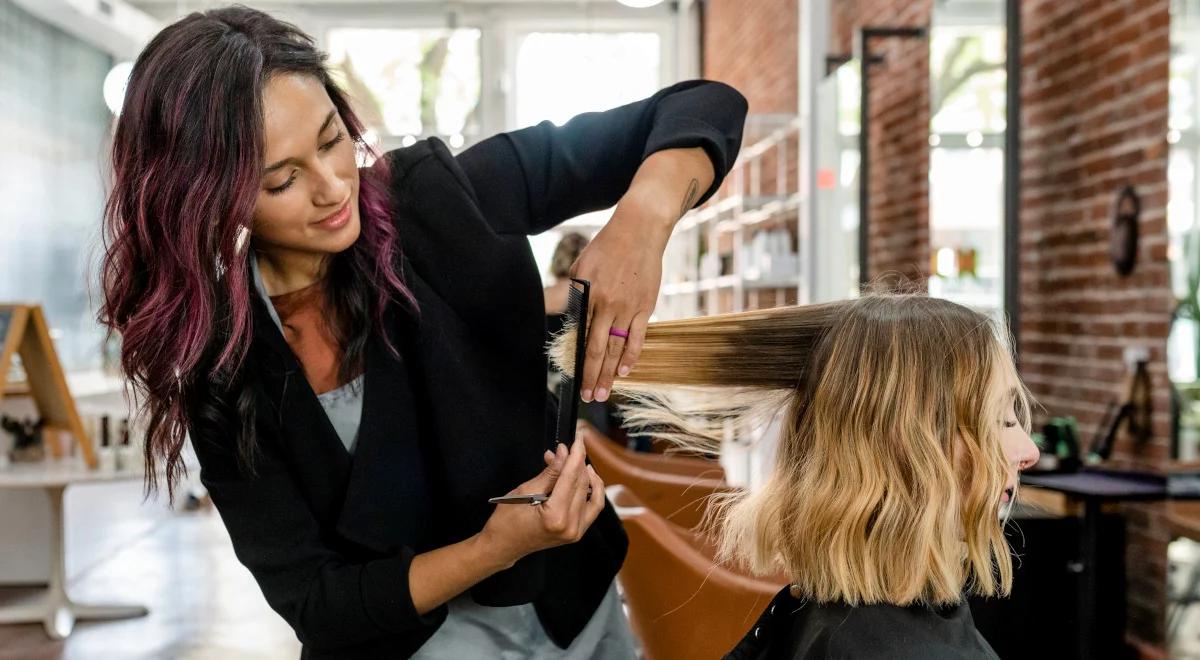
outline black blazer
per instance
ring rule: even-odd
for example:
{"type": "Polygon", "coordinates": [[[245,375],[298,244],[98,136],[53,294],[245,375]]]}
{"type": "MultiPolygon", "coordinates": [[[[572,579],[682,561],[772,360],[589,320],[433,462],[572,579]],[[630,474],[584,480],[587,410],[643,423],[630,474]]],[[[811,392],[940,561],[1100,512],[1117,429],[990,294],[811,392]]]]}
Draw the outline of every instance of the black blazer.
{"type": "MultiPolygon", "coordinates": [[[[260,455],[253,476],[241,468],[233,444],[234,416],[191,415],[188,430],[201,466],[201,477],[225,523],[240,561],[250,569],[269,603],[295,630],[307,657],[407,657],[420,647],[446,618],[446,606],[418,616],[407,585],[413,555],[466,538],[480,531],[493,508],[486,501],[541,472],[554,408],[545,386],[543,293],[527,238],[579,214],[612,206],[626,190],[642,160],[655,150],[702,146],[711,158],[716,174],[710,197],[737,156],[747,106],[741,94],[723,84],[693,80],[667,88],[648,99],[605,112],[583,114],[559,128],[548,122],[487,139],[455,158],[436,138],[388,153],[404,280],[418,301],[419,315],[394,306],[386,312],[400,361],[388,354],[381,337],[372,337],[365,350],[365,390],[362,419],[354,455],[345,450],[264,305],[254,295],[253,339],[242,367],[243,391],[254,397],[260,455]]],[[[548,636],[565,649],[590,619],[624,558],[627,540],[610,505],[578,543],[534,554],[469,590],[476,602],[494,606],[533,603],[548,636]]],[[[197,385],[188,394],[189,410],[218,395],[210,385],[197,385]]]]}

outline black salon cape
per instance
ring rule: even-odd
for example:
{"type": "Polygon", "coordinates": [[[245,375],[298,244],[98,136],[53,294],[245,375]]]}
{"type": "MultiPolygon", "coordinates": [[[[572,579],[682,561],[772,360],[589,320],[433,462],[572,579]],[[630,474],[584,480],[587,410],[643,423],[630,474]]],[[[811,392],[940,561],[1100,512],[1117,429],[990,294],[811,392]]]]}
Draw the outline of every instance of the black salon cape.
{"type": "Polygon", "coordinates": [[[975,627],[966,601],[950,607],[932,608],[917,605],[906,607],[882,604],[852,607],[842,603],[815,603],[793,598],[787,586],[773,600],[746,635],[724,660],[1000,660],[975,627]]]}
{"type": "MultiPolygon", "coordinates": [[[[486,499],[503,494],[543,470],[542,453],[550,445],[553,404],[545,389],[544,306],[541,282],[526,238],[580,214],[613,206],[627,189],[642,160],[656,150],[701,146],[711,158],[717,179],[704,197],[712,195],[737,156],[747,107],[740,93],[718,82],[692,81],[672,86],[647,99],[604,112],[582,114],[559,128],[549,122],[492,137],[454,157],[438,139],[387,153],[404,276],[420,308],[419,316],[393,305],[387,316],[401,360],[392,357],[377,336],[365,348],[365,391],[361,424],[353,457],[344,449],[286,342],[255,295],[253,337],[243,368],[245,386],[254,390],[260,456],[253,477],[240,470],[234,447],[235,420],[189,419],[189,433],[201,466],[200,474],[230,534],[237,557],[251,571],[270,605],[294,628],[308,658],[406,658],[418,649],[446,619],[446,606],[418,616],[409,594],[408,573],[414,555],[479,533],[494,508],[486,499]]],[[[496,607],[532,603],[550,639],[565,649],[591,618],[623,561],[628,541],[610,504],[579,543],[533,554],[469,590],[475,602],[496,607]]],[[[211,385],[196,385],[188,394],[189,410],[211,393],[211,385]]]]}

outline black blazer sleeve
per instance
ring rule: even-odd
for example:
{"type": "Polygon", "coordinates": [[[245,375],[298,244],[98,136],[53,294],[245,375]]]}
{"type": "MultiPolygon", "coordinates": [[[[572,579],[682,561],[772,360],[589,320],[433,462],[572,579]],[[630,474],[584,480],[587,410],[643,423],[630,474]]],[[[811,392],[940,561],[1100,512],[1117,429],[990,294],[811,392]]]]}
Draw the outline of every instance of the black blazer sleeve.
{"type": "Polygon", "coordinates": [[[365,562],[350,562],[324,542],[315,519],[286,464],[269,439],[260,437],[254,476],[249,476],[239,468],[237,458],[228,441],[197,423],[189,423],[189,434],[201,466],[200,476],[224,522],[239,560],[250,570],[270,606],[293,628],[302,644],[315,649],[339,648],[390,635],[430,636],[444,620],[447,611],[444,605],[423,616],[416,612],[409,590],[408,575],[414,552],[405,546],[396,555],[365,562]]]}
{"type": "Polygon", "coordinates": [[[652,153],[669,148],[702,147],[713,162],[714,182],[696,204],[704,202],[715,192],[735,160],[740,146],[747,105],[743,96],[727,84],[697,79],[673,85],[646,99],[605,111],[580,114],[559,128],[549,121],[486,139],[457,156],[475,192],[482,211],[499,233],[537,234],[577,215],[613,206],[626,191],[642,161],[652,153]]]}

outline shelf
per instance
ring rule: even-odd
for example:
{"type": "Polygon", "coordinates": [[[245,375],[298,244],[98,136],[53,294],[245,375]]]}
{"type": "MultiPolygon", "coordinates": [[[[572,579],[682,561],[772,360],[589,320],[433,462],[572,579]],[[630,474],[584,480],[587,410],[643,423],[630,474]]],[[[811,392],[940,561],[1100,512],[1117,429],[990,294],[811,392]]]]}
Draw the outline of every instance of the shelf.
{"type": "MultiPolygon", "coordinates": [[[[680,266],[664,273],[671,282],[661,287],[660,294],[676,314],[715,314],[769,304],[792,304],[799,298],[801,273],[780,272],[784,261],[757,264],[741,263],[751,255],[766,252],[766,247],[753,240],[767,238],[773,249],[784,242],[765,232],[786,230],[794,244],[803,201],[795,186],[795,171],[789,167],[800,149],[801,118],[790,115],[765,127],[767,131],[743,146],[738,159],[727,175],[728,186],[704,207],[689,212],[676,224],[676,232],[688,233],[679,239],[682,249],[680,266]],[[732,274],[704,277],[713,272],[726,272],[732,274]],[[720,269],[714,262],[720,257],[720,269]]],[[[795,258],[785,264],[795,270],[795,258]]]]}
{"type": "Polygon", "coordinates": [[[662,285],[660,292],[661,295],[669,296],[685,294],[695,294],[698,289],[698,283],[694,281],[685,281],[662,285]]]}
{"type": "Polygon", "coordinates": [[[711,221],[724,213],[734,210],[744,203],[744,198],[739,195],[731,195],[731,196],[697,210],[692,211],[677,223],[677,231],[686,231],[697,227],[711,221]]]}
{"type": "Polygon", "coordinates": [[[801,200],[798,194],[786,197],[774,197],[760,206],[746,210],[728,219],[719,221],[714,227],[714,231],[721,233],[731,233],[743,228],[750,229],[769,224],[773,224],[782,214],[798,212],[801,200]]]}
{"type": "Polygon", "coordinates": [[[750,197],[735,195],[723,199],[716,203],[694,211],[685,216],[677,225],[677,231],[687,231],[717,220],[724,214],[734,213],[733,217],[726,220],[721,220],[722,225],[727,222],[746,227],[762,223],[781,213],[798,210],[801,202],[800,194],[794,193],[787,195],[766,195],[750,197]]]}
{"type": "Polygon", "coordinates": [[[783,280],[747,280],[743,282],[744,289],[777,289],[798,288],[799,284],[799,276],[797,275],[791,279],[783,280]]]}
{"type": "Polygon", "coordinates": [[[783,213],[798,211],[800,203],[800,197],[797,193],[786,197],[774,199],[753,210],[748,211],[737,218],[738,223],[744,227],[752,227],[766,222],[783,213]]]}
{"type": "Polygon", "coordinates": [[[694,281],[677,282],[663,285],[659,293],[666,296],[682,295],[736,287],[740,285],[745,289],[761,290],[766,289],[786,289],[798,287],[798,275],[791,279],[755,280],[744,280],[736,274],[704,279],[698,282],[694,281]]]}

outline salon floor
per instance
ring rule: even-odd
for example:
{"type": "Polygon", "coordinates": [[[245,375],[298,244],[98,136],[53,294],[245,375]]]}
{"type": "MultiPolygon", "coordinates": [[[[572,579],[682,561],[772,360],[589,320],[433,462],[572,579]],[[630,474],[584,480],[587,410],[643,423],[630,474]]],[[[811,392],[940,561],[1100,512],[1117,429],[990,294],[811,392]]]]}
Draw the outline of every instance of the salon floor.
{"type": "MultiPolygon", "coordinates": [[[[211,508],[194,512],[165,513],[160,505],[145,504],[139,509],[144,525],[130,527],[130,520],[123,520],[126,540],[89,564],[73,571],[69,591],[75,601],[132,603],[146,606],[151,614],[142,618],[115,622],[78,624],[73,634],[64,642],[49,641],[39,625],[0,626],[0,660],[39,660],[60,659],[117,660],[181,659],[198,660],[266,660],[298,658],[300,646],[292,632],[266,604],[248,572],[237,562],[219,517],[211,508]]],[[[68,500],[67,515],[70,522],[67,551],[87,555],[91,548],[107,545],[105,535],[113,535],[112,516],[104,511],[108,497],[78,497],[68,500]]],[[[17,587],[0,588],[0,601],[17,593],[17,587]]],[[[140,484],[129,484],[127,495],[140,498],[140,484]]]]}

